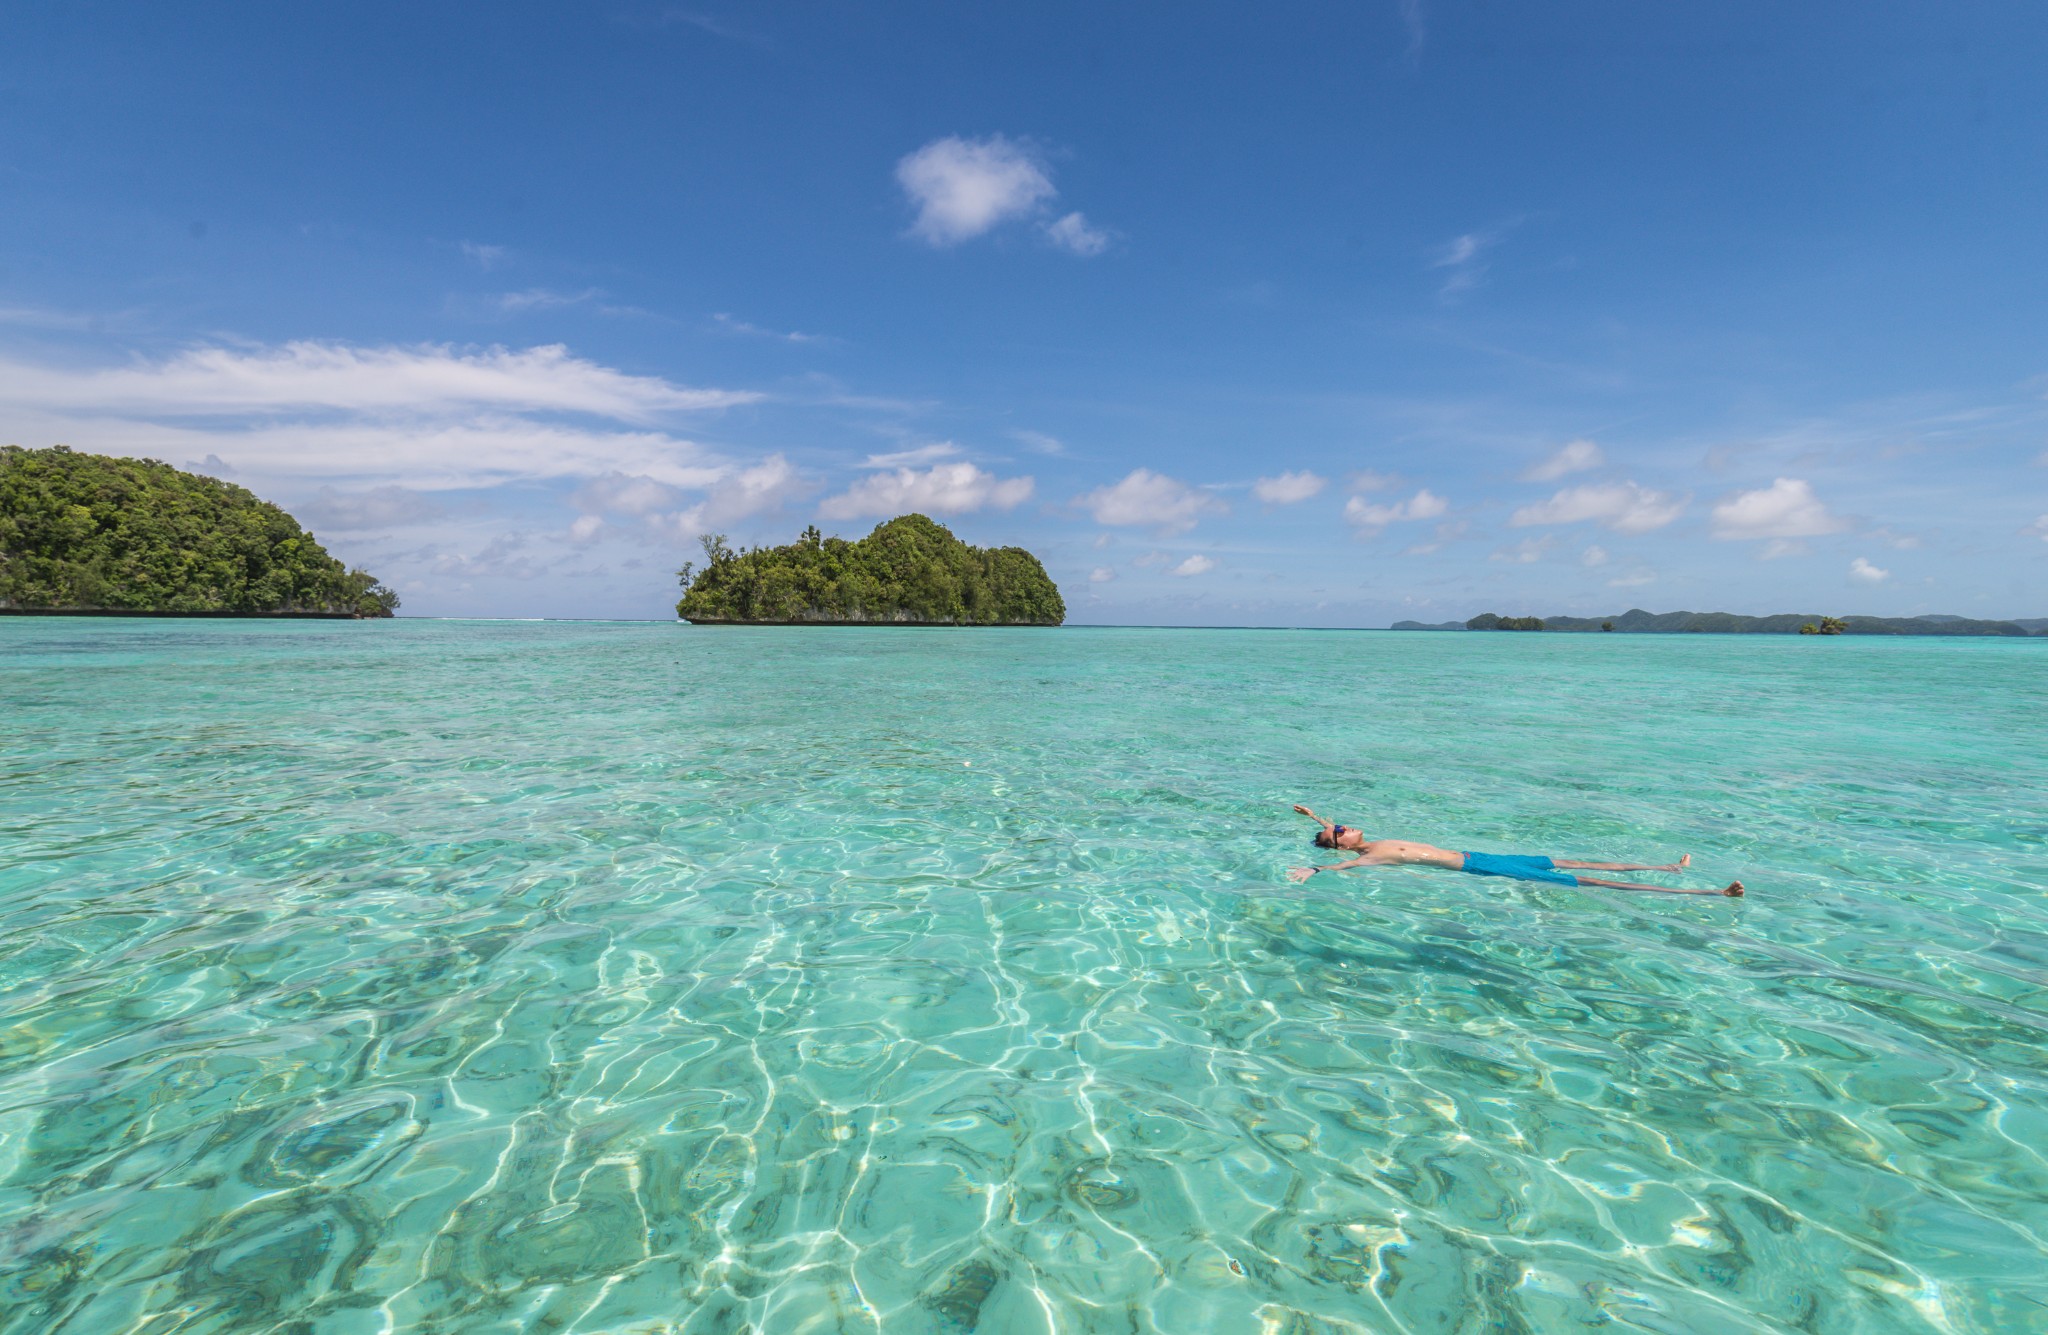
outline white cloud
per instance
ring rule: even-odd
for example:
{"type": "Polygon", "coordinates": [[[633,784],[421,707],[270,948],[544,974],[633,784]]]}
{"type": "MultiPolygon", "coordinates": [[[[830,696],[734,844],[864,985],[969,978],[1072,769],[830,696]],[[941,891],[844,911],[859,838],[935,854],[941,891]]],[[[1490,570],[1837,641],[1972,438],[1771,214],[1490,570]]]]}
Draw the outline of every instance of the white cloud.
{"type": "Polygon", "coordinates": [[[590,514],[583,514],[570,524],[569,537],[572,542],[580,545],[592,542],[602,533],[606,526],[604,519],[600,515],[590,514]]]}
{"type": "Polygon", "coordinates": [[[1112,240],[1111,234],[1102,229],[1092,227],[1081,212],[1072,212],[1044,225],[1042,231],[1054,245],[1073,254],[1084,258],[1098,256],[1107,250],[1112,240]]]}
{"type": "Polygon", "coordinates": [[[1882,583],[1891,576],[1889,570],[1875,566],[1864,557],[1858,556],[1852,561],[1849,572],[1852,578],[1872,584],[1882,583]]]}
{"type": "Polygon", "coordinates": [[[1769,487],[1738,493],[1716,505],[1712,513],[1715,537],[1729,540],[1766,539],[1789,540],[1837,533],[1847,527],[1846,522],[1830,514],[1805,480],[1779,477],[1769,487]]]}
{"type": "Polygon", "coordinates": [[[1567,475],[1597,467],[1605,461],[1603,452],[1592,440],[1577,439],[1567,443],[1547,459],[1520,474],[1523,481],[1552,481],[1567,475]]]}
{"type": "Polygon", "coordinates": [[[1257,499],[1269,505],[1290,505],[1309,499],[1320,493],[1327,485],[1327,480],[1310,471],[1284,471],[1274,476],[1258,478],[1251,489],[1257,499]]]}
{"type": "Polygon", "coordinates": [[[1089,575],[1089,582],[1093,584],[1100,584],[1113,581],[1116,577],[1116,573],[1113,568],[1106,566],[1099,566],[1092,569],[1089,575]]]}
{"type": "Polygon", "coordinates": [[[1898,550],[1917,550],[1924,544],[1920,535],[1899,532],[1886,527],[1881,527],[1872,531],[1871,536],[1898,550]]]}
{"type": "Polygon", "coordinates": [[[813,485],[780,453],[774,453],[751,466],[724,475],[709,488],[705,499],[697,509],[705,523],[721,523],[779,509],[785,504],[809,491],[813,485]]]}
{"type": "Polygon", "coordinates": [[[508,483],[588,478],[618,472],[644,475],[687,490],[709,486],[734,466],[688,440],[657,431],[622,431],[561,425],[511,414],[483,413],[453,421],[389,420],[375,416],[330,423],[294,421],[200,427],[171,423],[57,415],[34,418],[11,413],[17,433],[66,442],[75,448],[124,456],[178,459],[212,454],[227,459],[245,485],[303,480],[397,485],[429,490],[484,488],[508,483]]]}
{"type": "Polygon", "coordinates": [[[1580,559],[1582,565],[1588,568],[1595,568],[1605,565],[1609,559],[1609,555],[1604,548],[1597,545],[1589,545],[1582,553],[1580,559]]]}
{"type": "Polygon", "coordinates": [[[1369,469],[1362,469],[1347,475],[1346,484],[1349,490],[1355,493],[1367,493],[1389,489],[1400,480],[1393,475],[1382,473],[1369,469]]]}
{"type": "Polygon", "coordinates": [[[1808,555],[1811,549],[1805,542],[1792,539],[1774,539],[1767,542],[1758,553],[1758,559],[1766,561],[1808,555]]]}
{"type": "Polygon", "coordinates": [[[692,543],[699,534],[737,520],[783,508],[789,502],[810,492],[814,485],[778,452],[749,467],[727,472],[709,487],[702,502],[675,513],[647,513],[646,520],[652,530],[677,543],[692,543]]]}
{"type": "Polygon", "coordinates": [[[1510,517],[1510,526],[1552,525],[1596,521],[1617,532],[1632,534],[1647,532],[1670,523],[1684,511],[1686,500],[1649,489],[1631,481],[1587,485],[1560,490],[1546,501],[1519,508],[1510,517]]]}
{"type": "Polygon", "coordinates": [[[1170,571],[1171,576],[1188,577],[1204,574],[1214,569],[1217,563],[1206,555],[1195,554],[1187,557],[1170,571]]]}
{"type": "Polygon", "coordinates": [[[1102,487],[1077,498],[1075,503],[1088,511],[1098,523],[1113,526],[1142,526],[1168,533],[1185,531],[1205,516],[1227,514],[1229,507],[1213,495],[1170,477],[1140,467],[1112,486],[1102,487]]]}
{"type": "Polygon", "coordinates": [[[2048,542],[2048,514],[2043,514],[2021,532],[2040,538],[2043,542],[2048,542]]]}
{"type": "Polygon", "coordinates": [[[919,212],[911,232],[936,247],[954,246],[986,232],[1007,220],[1031,213],[1056,192],[1038,157],[1028,146],[997,134],[976,141],[950,136],[931,142],[904,157],[897,163],[896,178],[919,212]]]}
{"type": "Polygon", "coordinates": [[[827,498],[819,508],[821,518],[843,520],[875,516],[892,516],[910,511],[941,514],[971,513],[986,508],[1009,510],[1029,498],[1035,486],[1032,477],[1002,479],[967,462],[936,465],[924,471],[901,467],[867,476],[843,493],[827,498]]]}
{"type": "Polygon", "coordinates": [[[868,455],[861,466],[868,468],[895,468],[930,463],[955,457],[962,452],[952,441],[932,443],[904,450],[868,455]]]}
{"type": "Polygon", "coordinates": [[[1615,588],[1627,588],[1644,586],[1656,582],[1657,576],[1654,571],[1646,569],[1637,569],[1619,575],[1608,581],[1608,586],[1615,588]]]}
{"type": "Polygon", "coordinates": [[[271,349],[194,348],[158,362],[137,362],[123,367],[79,370],[0,360],[0,403],[121,415],[212,415],[319,411],[434,415],[475,408],[582,413],[629,421],[648,421],[664,413],[720,408],[760,401],[761,393],[685,388],[658,377],[633,375],[572,356],[561,344],[518,350],[499,347],[463,351],[443,345],[362,347],[302,340],[271,349]]]}
{"type": "Polygon", "coordinates": [[[1413,521],[1439,517],[1447,512],[1449,502],[1424,488],[1407,500],[1392,504],[1371,504],[1356,496],[1349,497],[1344,512],[1346,521],[1364,530],[1376,531],[1391,523],[1413,521]]]}
{"type": "Polygon", "coordinates": [[[499,245],[480,244],[464,240],[460,245],[461,253],[487,272],[501,265],[509,259],[511,253],[509,248],[499,245]]]}

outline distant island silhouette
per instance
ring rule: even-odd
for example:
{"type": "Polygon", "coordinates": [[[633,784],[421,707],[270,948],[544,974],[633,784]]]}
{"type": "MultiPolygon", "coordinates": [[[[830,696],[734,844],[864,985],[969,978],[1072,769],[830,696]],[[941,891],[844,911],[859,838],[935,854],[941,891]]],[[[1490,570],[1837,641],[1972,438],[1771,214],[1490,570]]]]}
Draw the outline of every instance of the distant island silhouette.
{"type": "Polygon", "coordinates": [[[694,625],[868,625],[1055,626],[1064,622],[1065,602],[1036,555],[1018,547],[974,548],[925,515],[912,513],[879,524],[868,536],[854,541],[824,536],[811,526],[791,545],[734,551],[718,533],[701,536],[706,563],[701,570],[689,562],[677,573],[686,592],[676,607],[678,616],[694,625]]]}
{"type": "Polygon", "coordinates": [[[1638,608],[1613,617],[1504,617],[1489,612],[1462,622],[1425,623],[1411,620],[1394,622],[1392,630],[1593,632],[1673,634],[1677,633],[2020,637],[2048,635],[2048,618],[1986,620],[1943,614],[1903,618],[1854,616],[1838,617],[1815,614],[1780,614],[1765,616],[1681,611],[1659,614],[1638,608]]]}

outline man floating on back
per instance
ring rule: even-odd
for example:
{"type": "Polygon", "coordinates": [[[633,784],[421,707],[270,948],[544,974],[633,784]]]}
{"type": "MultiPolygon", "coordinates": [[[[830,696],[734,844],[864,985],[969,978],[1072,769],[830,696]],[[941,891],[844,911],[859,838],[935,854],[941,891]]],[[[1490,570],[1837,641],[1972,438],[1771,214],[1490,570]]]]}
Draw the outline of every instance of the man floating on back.
{"type": "Polygon", "coordinates": [[[1293,810],[1316,821],[1323,828],[1312,838],[1315,847],[1357,854],[1350,860],[1331,865],[1289,868],[1289,879],[1302,883],[1317,872],[1363,867],[1402,866],[1440,867],[1475,874],[1562,885],[1674,894],[1743,896],[1744,885],[1735,880],[1723,889],[1671,887],[1579,876],[1567,869],[1624,872],[1677,872],[1689,867],[1690,854],[1671,864],[1636,864],[1565,860],[1536,855],[1507,855],[1452,851],[1417,842],[1392,839],[1368,840],[1361,831],[1324,820],[1304,806],[1296,805],[1293,810]]]}

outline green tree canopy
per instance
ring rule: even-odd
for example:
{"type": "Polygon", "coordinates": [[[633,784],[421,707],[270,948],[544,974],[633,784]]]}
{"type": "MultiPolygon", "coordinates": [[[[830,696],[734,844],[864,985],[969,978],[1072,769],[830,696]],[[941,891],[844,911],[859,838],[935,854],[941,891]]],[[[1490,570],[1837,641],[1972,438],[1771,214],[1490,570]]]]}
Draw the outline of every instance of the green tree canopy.
{"type": "Polygon", "coordinates": [[[1036,557],[1019,547],[976,549],[921,513],[889,520],[858,541],[823,537],[813,526],[791,545],[734,552],[721,535],[704,535],[704,568],[687,565],[679,573],[685,592],[676,610],[684,620],[708,622],[859,622],[982,625],[1056,625],[1064,621],[1064,600],[1036,557]]]}
{"type": "Polygon", "coordinates": [[[236,485],[182,471],[157,461],[99,456],[58,446],[42,450],[0,446],[0,608],[251,614],[309,611],[390,617],[399,605],[398,596],[363,571],[347,569],[284,511],[236,485]]]}

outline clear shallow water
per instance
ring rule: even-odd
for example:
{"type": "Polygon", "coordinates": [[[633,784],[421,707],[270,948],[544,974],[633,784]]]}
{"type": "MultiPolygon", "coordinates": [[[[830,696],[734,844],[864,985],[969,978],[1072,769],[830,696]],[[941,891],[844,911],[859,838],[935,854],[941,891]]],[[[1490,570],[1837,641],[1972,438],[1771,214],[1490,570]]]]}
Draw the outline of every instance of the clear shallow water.
{"type": "Polygon", "coordinates": [[[2048,645],[1999,642],[1181,631],[930,632],[496,623],[246,624],[0,619],[0,1332],[196,1332],[1279,1331],[2011,1331],[2048,1325],[2048,645]],[[1411,869],[1283,881],[1306,847],[1297,799],[1347,823],[1458,847],[1617,859],[1696,855],[1696,884],[1744,878],[1749,900],[1606,895],[1411,869]]]}

